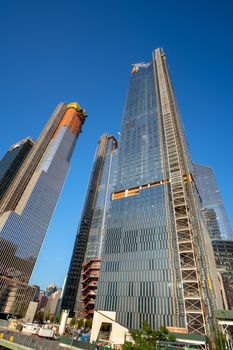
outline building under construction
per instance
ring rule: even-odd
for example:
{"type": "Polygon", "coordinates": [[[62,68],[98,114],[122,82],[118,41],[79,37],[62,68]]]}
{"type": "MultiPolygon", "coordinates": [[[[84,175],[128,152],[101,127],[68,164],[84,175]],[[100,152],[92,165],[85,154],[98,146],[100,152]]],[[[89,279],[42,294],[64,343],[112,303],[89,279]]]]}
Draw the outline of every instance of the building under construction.
{"type": "Polygon", "coordinates": [[[67,278],[62,303],[62,308],[70,311],[70,316],[82,314],[85,317],[93,317],[96,292],[98,281],[105,234],[106,218],[110,200],[112,179],[115,157],[115,151],[117,148],[117,142],[114,137],[104,134],[98,143],[86,196],[74,246],[67,278]]]}
{"type": "Polygon", "coordinates": [[[130,329],[139,329],[146,319],[154,330],[164,325],[170,329],[203,337],[215,333],[214,310],[223,307],[218,287],[218,281],[211,242],[202,215],[200,201],[193,174],[192,162],[183,127],[177,109],[174,92],[169,74],[165,55],[162,49],[158,49],[153,52],[153,62],[134,64],[128,91],[124,113],[115,170],[114,186],[106,231],[101,270],[92,330],[91,341],[96,340],[103,324],[110,324],[109,341],[118,344],[124,342],[125,333],[130,329]]]}

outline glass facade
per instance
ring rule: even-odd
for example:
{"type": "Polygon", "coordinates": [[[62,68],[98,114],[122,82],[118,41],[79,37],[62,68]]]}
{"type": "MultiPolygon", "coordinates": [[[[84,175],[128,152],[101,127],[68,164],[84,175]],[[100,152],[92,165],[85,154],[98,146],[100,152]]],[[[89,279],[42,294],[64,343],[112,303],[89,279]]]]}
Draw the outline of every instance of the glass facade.
{"type": "Polygon", "coordinates": [[[27,284],[11,279],[6,276],[1,276],[0,281],[0,317],[5,318],[7,314],[16,315],[19,317],[23,317],[25,315],[30,302],[34,300],[37,290],[35,286],[31,286],[27,284]]]}
{"type": "Polygon", "coordinates": [[[210,235],[211,239],[221,239],[221,234],[215,210],[213,209],[203,209],[203,214],[205,218],[210,235]]]}
{"type": "Polygon", "coordinates": [[[112,180],[112,172],[115,156],[115,150],[117,147],[117,142],[114,137],[104,134],[99,141],[95,157],[89,184],[81,218],[73,251],[62,302],[62,309],[70,309],[70,315],[73,315],[80,307],[80,292],[79,287],[81,275],[82,265],[84,262],[97,257],[99,258],[102,254],[105,230],[106,214],[109,206],[112,180]]]}
{"type": "MultiPolygon", "coordinates": [[[[26,284],[28,283],[38,255],[48,227],[69,169],[70,152],[74,149],[77,135],[68,124],[64,125],[63,120],[66,116],[70,106],[63,105],[63,117],[53,126],[53,132],[49,127],[49,133],[51,134],[50,141],[40,158],[38,163],[30,177],[24,191],[22,191],[14,211],[5,210],[0,217],[0,274],[10,279],[26,284]]],[[[79,118],[79,112],[73,109],[73,121],[80,120],[80,126],[82,123],[82,114],[79,118]]],[[[25,179],[24,172],[27,169],[22,169],[20,176],[19,183],[25,179]]],[[[37,150],[35,157],[39,154],[40,138],[36,144],[37,150]]],[[[56,114],[51,117],[52,121],[58,118],[56,114]]],[[[3,291],[0,288],[0,299],[3,291]]],[[[13,193],[9,195],[14,198],[13,193]]],[[[45,137],[48,136],[45,131],[45,137]]],[[[29,168],[31,164],[29,161],[29,168]]],[[[23,166],[27,167],[27,164],[23,166]]]]}
{"type": "Polygon", "coordinates": [[[101,175],[97,189],[96,198],[96,202],[94,206],[93,215],[88,238],[87,246],[84,261],[87,261],[96,257],[101,257],[102,255],[104,239],[106,220],[106,216],[109,208],[110,202],[110,198],[112,186],[112,182],[113,172],[115,160],[115,155],[117,144],[116,140],[112,137],[108,137],[108,141],[106,147],[105,159],[101,175]]]}
{"type": "Polygon", "coordinates": [[[215,240],[212,241],[217,266],[221,274],[222,274],[224,287],[226,295],[227,302],[229,309],[233,310],[233,241],[215,240]]]}
{"type": "Polygon", "coordinates": [[[136,186],[145,183],[149,183],[163,178],[162,171],[160,144],[160,137],[158,125],[157,108],[153,63],[147,69],[143,69],[133,75],[130,82],[126,104],[123,119],[123,123],[120,138],[120,146],[117,161],[115,179],[115,191],[136,186]]]}
{"type": "Polygon", "coordinates": [[[104,260],[101,271],[101,282],[98,288],[98,309],[105,310],[117,311],[117,321],[121,324],[126,325],[130,328],[139,328],[143,320],[148,320],[153,328],[163,325],[166,319],[167,326],[173,326],[174,311],[172,285],[172,279],[170,268],[169,237],[166,220],[164,189],[160,186],[146,189],[136,196],[117,200],[112,203],[111,210],[109,215],[104,254],[104,260]]]}
{"type": "Polygon", "coordinates": [[[17,175],[11,185],[2,198],[0,202],[0,215],[8,211],[14,211],[18,203],[27,187],[32,176],[35,172],[38,165],[42,157],[46,151],[53,135],[62,119],[66,108],[66,104],[59,104],[55,110],[52,116],[45,127],[39,138],[35,143],[33,148],[28,156],[25,160],[24,164],[19,170],[17,175]]]}
{"type": "Polygon", "coordinates": [[[0,201],[3,196],[18,172],[18,171],[23,164],[24,161],[33,146],[34,142],[30,138],[26,138],[28,139],[23,140],[12,146],[0,162],[0,201]]]}
{"type": "MultiPolygon", "coordinates": [[[[168,240],[169,236],[166,219],[164,186],[142,189],[138,195],[112,201],[109,215],[104,253],[104,260],[101,271],[101,282],[98,288],[98,309],[117,311],[117,318],[118,322],[131,328],[136,328],[141,325],[142,321],[148,319],[152,327],[163,325],[166,318],[166,325],[172,325],[175,311],[172,300],[172,296],[169,250],[168,240]]],[[[116,164],[113,192],[162,180],[163,176],[160,143],[153,63],[146,69],[142,69],[131,77],[123,119],[116,164]]]]}
{"type": "Polygon", "coordinates": [[[20,215],[15,212],[6,212],[7,219],[1,229],[0,236],[0,240],[3,251],[0,258],[0,269],[1,273],[20,280],[27,283],[29,280],[36,260],[56,204],[69,167],[69,165],[66,159],[69,150],[74,140],[74,136],[68,128],[63,128],[54,141],[57,147],[51,145],[50,149],[43,158],[37,169],[37,174],[31,179],[31,183],[34,188],[30,191],[30,195],[26,201],[22,198],[25,205],[24,209],[20,215]],[[48,168],[48,162],[50,162],[50,166],[48,168]],[[9,254],[9,252],[14,252],[14,254],[9,254]]]}
{"type": "Polygon", "coordinates": [[[116,161],[113,192],[108,217],[99,284],[97,292],[96,310],[101,316],[105,311],[114,313],[116,322],[129,329],[140,329],[142,321],[147,320],[153,328],[157,329],[161,326],[185,328],[189,333],[205,334],[211,330],[214,302],[207,283],[208,265],[208,253],[205,247],[200,205],[192,178],[192,166],[190,153],[182,124],[176,108],[176,104],[163,50],[157,49],[153,54],[153,63],[135,65],[129,85],[116,161]],[[208,322],[204,315],[204,308],[209,310],[208,322]]]}
{"type": "MultiPolygon", "coordinates": [[[[197,182],[198,189],[200,193],[202,200],[203,207],[209,210],[214,210],[217,220],[222,240],[233,240],[233,232],[229,218],[226,211],[219,187],[217,183],[215,175],[212,168],[210,167],[198,164],[193,164],[195,174],[197,182]]],[[[212,239],[216,239],[220,238],[214,234],[212,239]]]]}

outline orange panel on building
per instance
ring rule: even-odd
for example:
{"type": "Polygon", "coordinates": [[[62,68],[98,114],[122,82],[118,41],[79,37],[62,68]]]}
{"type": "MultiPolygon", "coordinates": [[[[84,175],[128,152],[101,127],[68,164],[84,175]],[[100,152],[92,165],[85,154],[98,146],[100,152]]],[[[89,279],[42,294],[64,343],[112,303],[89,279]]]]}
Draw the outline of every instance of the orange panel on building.
{"type": "Polygon", "coordinates": [[[72,108],[68,108],[70,109],[67,109],[62,119],[55,132],[53,136],[54,139],[62,126],[65,126],[69,128],[74,135],[78,136],[82,126],[82,121],[78,111],[72,108]]]}

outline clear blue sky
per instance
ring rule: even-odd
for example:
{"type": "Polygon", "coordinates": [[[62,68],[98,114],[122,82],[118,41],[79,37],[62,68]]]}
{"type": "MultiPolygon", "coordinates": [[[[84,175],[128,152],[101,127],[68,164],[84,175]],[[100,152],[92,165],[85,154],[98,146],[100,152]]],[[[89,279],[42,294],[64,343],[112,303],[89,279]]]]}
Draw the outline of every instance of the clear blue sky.
{"type": "Polygon", "coordinates": [[[6,0],[1,2],[0,17],[0,42],[1,54],[0,77],[1,120],[0,137],[0,158],[4,155],[10,145],[28,135],[37,138],[56,105],[61,101],[77,101],[87,110],[89,116],[77,145],[67,180],[32,277],[31,282],[45,288],[50,281],[61,285],[69,264],[76,232],[97,142],[102,133],[106,132],[116,135],[120,131],[121,119],[130,73],[131,63],[151,60],[151,51],[157,47],[163,47],[166,52],[182,117],[191,148],[193,160],[214,167],[231,221],[233,217],[233,187],[231,183],[233,170],[232,154],[233,148],[233,118],[232,114],[233,108],[233,26],[232,22],[233,4],[232,0],[216,0],[120,1],[39,0],[31,1],[6,0]]]}

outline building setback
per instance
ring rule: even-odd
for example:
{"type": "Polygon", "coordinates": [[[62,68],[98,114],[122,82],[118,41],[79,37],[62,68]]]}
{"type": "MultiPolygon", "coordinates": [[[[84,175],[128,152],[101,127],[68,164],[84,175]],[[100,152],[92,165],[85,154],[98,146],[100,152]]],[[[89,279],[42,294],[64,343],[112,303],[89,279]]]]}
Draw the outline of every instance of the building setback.
{"type": "Polygon", "coordinates": [[[2,198],[0,204],[0,313],[7,314],[14,314],[22,316],[25,311],[27,296],[30,299],[34,291],[28,285],[29,280],[57,202],[69,168],[70,159],[72,155],[78,135],[85,120],[86,113],[80,107],[77,103],[72,103],[68,105],[61,103],[57,107],[32,149],[2,198]]]}
{"type": "Polygon", "coordinates": [[[210,167],[194,163],[193,166],[196,179],[197,186],[201,196],[203,206],[206,210],[207,221],[209,221],[209,225],[212,240],[213,239],[233,240],[233,232],[228,215],[227,214],[221,194],[213,169],[210,167]],[[219,232],[220,230],[221,237],[219,237],[219,232]],[[218,224],[218,229],[216,223],[216,219],[218,224]]]}
{"type": "Polygon", "coordinates": [[[103,322],[112,324],[111,340],[120,343],[124,341],[119,332],[124,332],[128,329],[139,329],[146,319],[154,330],[164,326],[192,334],[206,335],[215,332],[214,327],[213,313],[218,302],[218,308],[223,307],[218,288],[213,290],[213,284],[218,285],[217,273],[211,243],[202,218],[201,207],[193,178],[193,172],[190,154],[176,106],[175,98],[167,68],[166,59],[163,49],[156,49],[151,63],[135,64],[132,73],[123,118],[122,127],[116,161],[114,185],[105,238],[101,270],[91,336],[91,341],[96,341],[103,322]]]}
{"type": "Polygon", "coordinates": [[[62,301],[62,308],[70,310],[70,316],[73,316],[75,312],[78,313],[82,307],[80,300],[81,296],[81,290],[80,281],[82,268],[82,264],[94,258],[100,258],[102,254],[105,230],[105,221],[110,199],[110,191],[112,179],[112,173],[114,162],[114,156],[117,145],[115,137],[104,134],[99,141],[93,165],[88,188],[79,226],[72,255],[62,301]]]}

